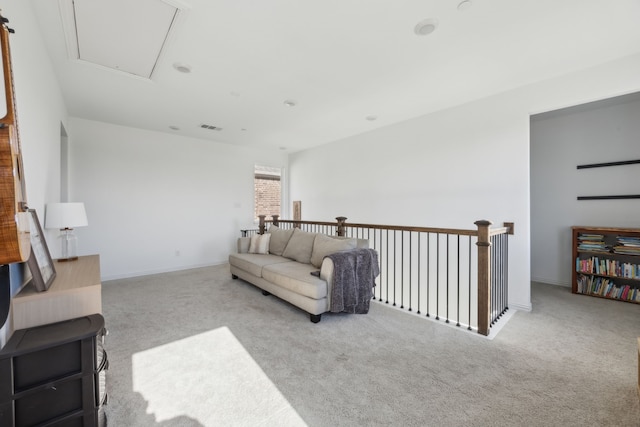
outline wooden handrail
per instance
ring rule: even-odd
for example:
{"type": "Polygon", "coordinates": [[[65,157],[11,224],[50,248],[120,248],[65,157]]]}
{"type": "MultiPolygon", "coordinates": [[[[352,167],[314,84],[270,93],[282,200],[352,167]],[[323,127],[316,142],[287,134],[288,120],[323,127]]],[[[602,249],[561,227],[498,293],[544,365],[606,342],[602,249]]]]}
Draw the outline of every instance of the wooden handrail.
{"type": "MultiPolygon", "coordinates": [[[[470,236],[478,236],[478,230],[474,230],[434,227],[403,226],[399,225],[370,224],[358,223],[350,223],[346,222],[347,217],[338,217],[335,219],[340,219],[344,218],[343,226],[346,228],[361,228],[391,230],[417,232],[446,234],[450,234],[470,236]]],[[[267,220],[265,215],[259,215],[259,218],[264,219],[260,221],[260,228],[270,223],[277,226],[281,224],[304,225],[336,226],[340,226],[340,221],[336,222],[295,220],[289,220],[279,219],[279,215],[274,215],[274,220],[267,220]]],[[[501,234],[514,234],[514,223],[510,222],[504,222],[503,227],[493,228],[490,229],[490,236],[501,234]]]]}
{"type": "MultiPolygon", "coordinates": [[[[422,232],[429,233],[454,234],[472,236],[477,236],[477,230],[454,229],[450,228],[428,227],[405,226],[395,225],[372,224],[356,223],[350,223],[344,222],[343,224],[344,228],[359,228],[378,229],[403,231],[422,232]]],[[[264,220],[265,224],[270,223],[277,225],[281,223],[291,224],[333,226],[339,226],[340,222],[307,221],[284,220],[279,219],[277,223],[269,220],[264,220]]],[[[501,234],[501,232],[506,232],[509,228],[500,228],[499,231],[491,234],[501,234]]],[[[337,217],[341,219],[345,217],[337,217]]],[[[263,217],[264,215],[259,216],[263,217]]]]}
{"type": "Polygon", "coordinates": [[[503,222],[503,227],[494,228],[490,229],[490,236],[493,236],[501,234],[505,234],[514,235],[514,223],[512,222],[505,222],[504,224],[503,222]]]}
{"type": "Polygon", "coordinates": [[[307,221],[301,220],[300,221],[294,220],[290,220],[278,219],[277,223],[272,221],[273,220],[265,220],[265,223],[268,224],[270,223],[274,225],[278,226],[281,224],[287,224],[316,225],[320,225],[335,226],[338,224],[335,222],[311,221],[307,221]]]}
{"type": "Polygon", "coordinates": [[[345,223],[347,227],[359,228],[382,229],[417,232],[448,234],[454,234],[472,236],[477,236],[477,230],[454,229],[450,228],[428,227],[405,226],[391,225],[357,224],[359,223],[345,223]]]}

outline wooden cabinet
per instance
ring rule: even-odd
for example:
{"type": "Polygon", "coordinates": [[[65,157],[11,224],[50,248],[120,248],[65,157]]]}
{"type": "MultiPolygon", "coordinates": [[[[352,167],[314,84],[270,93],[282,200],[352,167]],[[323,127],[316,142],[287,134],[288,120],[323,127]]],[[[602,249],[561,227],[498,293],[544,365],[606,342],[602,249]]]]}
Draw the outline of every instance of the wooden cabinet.
{"type": "Polygon", "coordinates": [[[100,264],[99,255],[80,256],[76,261],[64,262],[55,261],[56,277],[48,291],[42,292],[37,292],[33,284],[29,284],[16,295],[11,301],[12,311],[13,329],[22,329],[45,324],[52,323],[96,313],[102,313],[101,293],[100,264]]]}
{"type": "Polygon", "coordinates": [[[634,303],[640,303],[640,229],[631,228],[591,227],[573,226],[572,230],[573,240],[572,292],[582,294],[634,303]]]}
{"type": "Polygon", "coordinates": [[[84,317],[15,331],[5,347],[0,352],[0,426],[64,426],[97,427],[107,426],[104,406],[106,402],[106,371],[108,364],[106,353],[103,346],[103,339],[105,334],[104,319],[99,313],[84,317]]]}

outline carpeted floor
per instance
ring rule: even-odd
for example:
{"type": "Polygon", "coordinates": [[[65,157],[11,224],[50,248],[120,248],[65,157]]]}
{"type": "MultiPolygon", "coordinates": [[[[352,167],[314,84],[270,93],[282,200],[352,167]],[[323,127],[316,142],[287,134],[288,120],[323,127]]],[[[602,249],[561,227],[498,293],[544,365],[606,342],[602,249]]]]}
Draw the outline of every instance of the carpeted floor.
{"type": "Polygon", "coordinates": [[[243,281],[231,279],[227,265],[157,275],[103,282],[103,309],[109,331],[107,346],[109,360],[107,413],[110,427],[161,426],[630,426],[640,426],[640,408],[637,390],[637,338],[640,334],[640,306],[571,294],[567,288],[533,283],[532,292],[533,312],[516,312],[493,340],[432,322],[374,302],[368,315],[324,315],[321,322],[313,325],[306,314],[243,281]]]}

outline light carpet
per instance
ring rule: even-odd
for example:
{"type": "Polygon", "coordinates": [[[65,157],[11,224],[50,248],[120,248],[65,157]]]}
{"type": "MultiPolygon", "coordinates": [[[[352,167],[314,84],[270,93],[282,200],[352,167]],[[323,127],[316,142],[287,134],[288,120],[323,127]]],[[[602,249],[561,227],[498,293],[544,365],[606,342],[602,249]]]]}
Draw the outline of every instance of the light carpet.
{"type": "Polygon", "coordinates": [[[227,264],[158,275],[103,282],[103,309],[109,331],[106,344],[109,359],[107,415],[110,427],[163,426],[523,426],[640,426],[640,407],[637,392],[637,338],[640,334],[640,306],[571,294],[567,288],[533,283],[532,291],[533,312],[516,312],[493,341],[374,302],[368,315],[325,314],[317,325],[310,322],[307,314],[241,280],[231,280],[227,264]]]}

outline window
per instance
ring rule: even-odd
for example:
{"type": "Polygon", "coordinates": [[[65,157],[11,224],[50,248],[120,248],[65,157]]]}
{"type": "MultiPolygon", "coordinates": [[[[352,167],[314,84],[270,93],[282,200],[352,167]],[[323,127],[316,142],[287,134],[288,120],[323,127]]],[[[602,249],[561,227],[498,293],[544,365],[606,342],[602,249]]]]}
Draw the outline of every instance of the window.
{"type": "Polygon", "coordinates": [[[254,217],[257,222],[259,215],[266,215],[268,219],[273,215],[281,215],[281,177],[282,173],[281,168],[256,165],[254,171],[254,217]]]}

